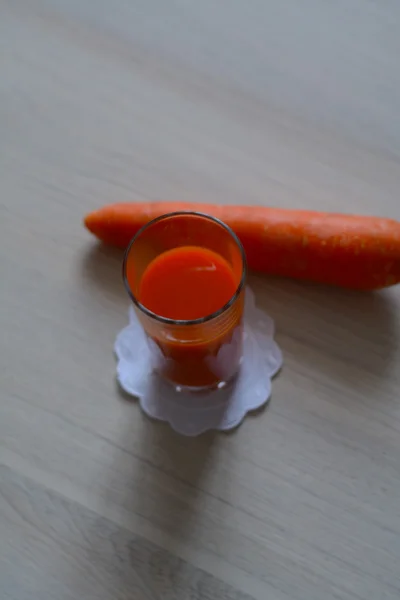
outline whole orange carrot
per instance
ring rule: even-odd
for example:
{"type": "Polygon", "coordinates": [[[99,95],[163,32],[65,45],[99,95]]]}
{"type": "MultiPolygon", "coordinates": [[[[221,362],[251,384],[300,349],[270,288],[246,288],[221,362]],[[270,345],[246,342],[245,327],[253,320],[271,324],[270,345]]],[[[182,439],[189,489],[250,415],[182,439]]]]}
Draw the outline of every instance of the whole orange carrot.
{"type": "Polygon", "coordinates": [[[245,249],[249,266],[253,270],[265,273],[330,284],[355,289],[376,289],[400,283],[400,222],[382,218],[262,207],[214,205],[177,202],[156,202],[151,203],[125,203],[109,205],[87,215],[84,221],[87,228],[103,242],[125,248],[137,230],[150,220],[165,213],[186,210],[202,212],[215,216],[230,226],[240,238],[245,249]]]}

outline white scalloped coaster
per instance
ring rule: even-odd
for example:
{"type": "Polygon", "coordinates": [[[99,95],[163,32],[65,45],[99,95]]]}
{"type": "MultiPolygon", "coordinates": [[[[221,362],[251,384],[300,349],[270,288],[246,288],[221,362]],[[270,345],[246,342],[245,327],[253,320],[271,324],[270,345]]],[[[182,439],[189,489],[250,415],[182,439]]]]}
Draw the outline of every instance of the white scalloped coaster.
{"type": "Polygon", "coordinates": [[[223,388],[205,392],[194,392],[178,391],[152,371],[150,364],[150,353],[145,335],[132,306],[129,311],[129,325],[118,334],[115,344],[115,352],[118,360],[117,371],[117,379],[124,391],[138,399],[142,410],[152,418],[168,422],[173,429],[182,435],[195,436],[212,429],[229,431],[239,425],[249,411],[256,410],[268,402],[271,392],[271,378],[280,370],[283,361],[281,352],[274,339],[274,322],[268,315],[256,307],[253,292],[247,287],[246,292],[244,319],[244,344],[243,357],[240,371],[235,381],[223,388]]]}

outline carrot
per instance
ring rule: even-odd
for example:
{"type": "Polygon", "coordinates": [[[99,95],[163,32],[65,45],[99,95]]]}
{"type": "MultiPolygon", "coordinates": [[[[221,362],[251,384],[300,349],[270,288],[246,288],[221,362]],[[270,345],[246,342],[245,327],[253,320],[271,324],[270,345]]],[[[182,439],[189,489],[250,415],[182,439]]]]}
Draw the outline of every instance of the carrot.
{"type": "Polygon", "coordinates": [[[123,203],[106,206],[86,216],[84,222],[89,231],[106,243],[125,248],[135,233],[148,221],[165,213],[186,210],[208,213],[222,220],[234,230],[242,242],[246,252],[249,267],[258,272],[335,285],[355,289],[376,289],[400,283],[400,222],[382,218],[263,207],[229,206],[175,202],[155,202],[151,203],[123,203]]]}

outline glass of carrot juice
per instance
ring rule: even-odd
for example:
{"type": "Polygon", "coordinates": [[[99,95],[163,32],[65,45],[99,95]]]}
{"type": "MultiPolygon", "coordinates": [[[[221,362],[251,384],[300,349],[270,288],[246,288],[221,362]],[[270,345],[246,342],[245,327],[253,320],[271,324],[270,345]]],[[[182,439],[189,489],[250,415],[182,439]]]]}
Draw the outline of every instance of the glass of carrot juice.
{"type": "Polygon", "coordinates": [[[220,387],[234,378],[239,369],[242,355],[244,291],[246,276],[246,260],[243,248],[235,233],[226,224],[215,218],[198,212],[175,212],[158,217],[141,228],[131,241],[126,251],[123,264],[124,283],[148,339],[153,370],[179,388],[200,389],[220,387]]]}

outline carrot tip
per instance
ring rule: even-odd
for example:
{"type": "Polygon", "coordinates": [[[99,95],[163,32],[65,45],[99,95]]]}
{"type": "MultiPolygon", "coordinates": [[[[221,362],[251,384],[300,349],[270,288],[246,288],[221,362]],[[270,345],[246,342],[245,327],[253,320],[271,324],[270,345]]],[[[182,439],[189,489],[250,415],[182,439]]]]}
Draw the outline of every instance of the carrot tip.
{"type": "Polygon", "coordinates": [[[84,217],[83,222],[84,225],[90,232],[95,234],[95,223],[96,221],[95,216],[96,212],[91,212],[93,213],[89,213],[84,217]]]}

